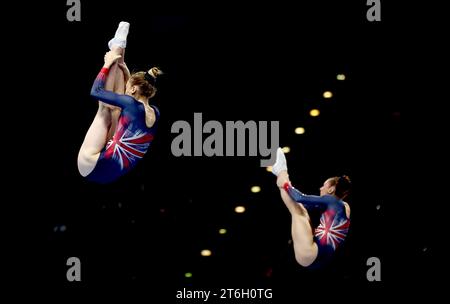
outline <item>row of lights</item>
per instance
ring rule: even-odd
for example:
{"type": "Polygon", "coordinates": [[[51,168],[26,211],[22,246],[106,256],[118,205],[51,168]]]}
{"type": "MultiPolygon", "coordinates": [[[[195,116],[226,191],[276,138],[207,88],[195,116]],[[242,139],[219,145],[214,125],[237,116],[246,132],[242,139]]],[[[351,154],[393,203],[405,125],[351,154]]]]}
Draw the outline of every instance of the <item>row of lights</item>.
{"type": "MultiPolygon", "coordinates": [[[[234,213],[240,214],[244,213],[246,210],[247,209],[243,206],[236,206],[234,210],[236,212],[234,213]]],[[[205,257],[210,256],[212,255],[212,251],[208,249],[204,249],[202,250],[201,250],[200,254],[205,257]]],[[[261,191],[261,188],[258,186],[252,186],[250,190],[253,193],[257,193],[261,191]]],[[[218,230],[219,234],[223,235],[227,233],[227,230],[224,228],[222,228],[218,230]]],[[[191,277],[192,275],[193,274],[189,275],[191,273],[186,273],[185,277],[191,277]]]]}
{"type": "MultiPolygon", "coordinates": [[[[309,113],[311,117],[318,117],[320,114],[320,110],[318,109],[311,109],[309,113]]],[[[300,135],[304,134],[306,130],[305,129],[304,127],[297,127],[294,132],[296,133],[294,134],[300,135]]],[[[323,97],[326,99],[330,99],[333,97],[333,93],[330,91],[326,91],[323,93],[323,97]]],[[[336,78],[341,81],[345,80],[346,78],[344,74],[338,74],[336,78]]],[[[286,153],[289,153],[287,152],[283,151],[286,153]]]]}
{"type": "MultiPolygon", "coordinates": [[[[203,249],[200,253],[202,257],[207,257],[212,255],[212,251],[208,249],[203,249]]],[[[311,109],[309,113],[311,117],[317,117],[320,115],[320,111],[317,109],[311,109]]],[[[246,210],[244,206],[236,206],[234,210],[236,213],[241,214],[245,212],[246,210]]],[[[304,127],[297,127],[294,132],[298,135],[302,135],[306,131],[304,127]]],[[[329,99],[333,97],[333,93],[330,91],[326,91],[322,94],[325,99],[329,99]]],[[[258,193],[261,191],[261,187],[257,186],[252,186],[249,190],[253,193],[258,193]]],[[[336,78],[340,81],[346,80],[345,74],[338,74],[336,78]]],[[[282,149],[285,154],[290,152],[290,147],[286,146],[282,148],[282,149]]],[[[219,229],[219,234],[223,235],[227,233],[227,230],[223,228],[219,229]]],[[[188,272],[184,274],[186,278],[191,278],[193,273],[188,272]]],[[[272,172],[272,167],[269,166],[265,169],[269,172],[272,172]]]]}

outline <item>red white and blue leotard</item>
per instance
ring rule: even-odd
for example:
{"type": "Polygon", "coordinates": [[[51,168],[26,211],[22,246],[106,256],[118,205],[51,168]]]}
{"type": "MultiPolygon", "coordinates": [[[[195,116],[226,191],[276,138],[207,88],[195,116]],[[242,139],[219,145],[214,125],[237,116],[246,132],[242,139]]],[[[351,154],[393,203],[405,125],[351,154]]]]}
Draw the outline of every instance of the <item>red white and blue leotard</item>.
{"type": "Polygon", "coordinates": [[[321,196],[307,195],[304,194],[290,185],[290,183],[285,183],[284,188],[293,200],[303,204],[306,209],[315,209],[321,211],[320,224],[314,229],[314,240],[318,247],[318,254],[315,261],[308,267],[311,268],[318,268],[330,262],[337,248],[343,243],[347,236],[350,224],[350,220],[347,216],[344,202],[334,196],[328,195],[321,196]]]}
{"type": "Polygon", "coordinates": [[[145,116],[145,109],[143,104],[132,97],[128,95],[121,95],[104,89],[105,84],[109,69],[103,67],[95,80],[91,92],[91,96],[101,101],[114,106],[121,107],[121,112],[116,131],[112,139],[110,139],[100,154],[99,158],[93,171],[86,177],[88,180],[100,183],[109,183],[114,181],[131,170],[143,157],[147,151],[154,137],[158,120],[160,115],[157,107],[151,106],[154,110],[156,119],[154,125],[150,128],[146,127],[145,116]]]}

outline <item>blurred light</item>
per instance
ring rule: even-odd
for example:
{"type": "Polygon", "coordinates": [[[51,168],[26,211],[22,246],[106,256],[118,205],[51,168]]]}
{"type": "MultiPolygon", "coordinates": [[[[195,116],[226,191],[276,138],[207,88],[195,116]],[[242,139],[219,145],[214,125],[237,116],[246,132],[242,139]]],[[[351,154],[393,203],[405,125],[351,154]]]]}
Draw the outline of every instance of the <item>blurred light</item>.
{"type": "Polygon", "coordinates": [[[237,206],[235,209],[235,212],[238,213],[244,213],[245,211],[245,207],[241,206],[237,206]]]}
{"type": "Polygon", "coordinates": [[[67,227],[64,225],[58,225],[54,227],[53,230],[55,232],[62,232],[66,231],[67,227]]]}
{"type": "Polygon", "coordinates": [[[310,115],[313,117],[316,117],[320,115],[320,111],[317,109],[313,109],[310,111],[310,115]]]}
{"type": "Polygon", "coordinates": [[[342,81],[346,79],[346,76],[343,74],[338,74],[337,76],[337,80],[338,80],[342,81]]]}
{"type": "Polygon", "coordinates": [[[188,272],[186,273],[185,274],[186,279],[187,278],[191,278],[192,277],[192,273],[188,272]]]}
{"type": "Polygon", "coordinates": [[[255,186],[251,187],[251,192],[253,193],[257,193],[261,191],[261,188],[258,186],[255,186]]]}
{"type": "Polygon", "coordinates": [[[380,210],[381,206],[379,205],[377,205],[376,208],[378,210],[380,210]]]}
{"type": "Polygon", "coordinates": [[[300,134],[298,135],[303,134],[305,133],[305,129],[302,127],[297,127],[295,130],[295,134],[300,134]]]}
{"type": "Polygon", "coordinates": [[[326,98],[331,98],[333,96],[332,92],[328,91],[326,91],[323,93],[323,97],[326,98]]]}
{"type": "Polygon", "coordinates": [[[266,166],[266,170],[269,172],[272,172],[272,166],[268,166],[267,168],[266,166]]]}
{"type": "Polygon", "coordinates": [[[206,249],[204,250],[202,250],[201,253],[202,256],[211,256],[212,252],[210,250],[206,249]]]}
{"type": "Polygon", "coordinates": [[[283,153],[285,153],[285,154],[290,152],[290,147],[286,146],[282,148],[283,153]]]}
{"type": "Polygon", "coordinates": [[[219,230],[219,234],[226,234],[227,232],[227,230],[222,228],[222,229],[219,230]]]}

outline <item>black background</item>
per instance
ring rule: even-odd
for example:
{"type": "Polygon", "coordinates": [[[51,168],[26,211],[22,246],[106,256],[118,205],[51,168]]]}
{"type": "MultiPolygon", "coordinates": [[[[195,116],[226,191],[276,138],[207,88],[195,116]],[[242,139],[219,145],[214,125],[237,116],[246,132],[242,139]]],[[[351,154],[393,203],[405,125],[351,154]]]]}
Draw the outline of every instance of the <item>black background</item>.
{"type": "Polygon", "coordinates": [[[250,7],[232,4],[212,7],[186,6],[164,10],[147,1],[82,3],[81,22],[69,22],[66,18],[67,7],[63,0],[60,4],[38,3],[9,11],[21,15],[7,37],[15,47],[10,50],[16,58],[13,76],[13,92],[24,111],[24,125],[9,124],[12,140],[25,125],[26,142],[20,142],[22,161],[15,163],[10,178],[14,187],[13,205],[20,210],[12,219],[13,255],[23,260],[13,263],[15,282],[46,286],[55,291],[74,292],[104,290],[111,294],[132,290],[145,294],[148,299],[161,294],[161,303],[174,302],[176,289],[239,288],[274,288],[274,297],[278,299],[286,295],[295,299],[323,292],[323,284],[349,296],[363,290],[368,295],[384,297],[405,284],[417,292],[425,292],[432,285],[434,248],[431,236],[432,228],[431,211],[423,206],[422,197],[416,193],[432,183],[426,176],[433,159],[422,162],[429,151],[423,147],[434,141],[426,132],[434,119],[427,112],[433,101],[433,92],[427,88],[435,76],[427,70],[440,64],[434,56],[434,28],[426,30],[407,6],[394,7],[383,1],[381,22],[367,22],[365,1],[308,2],[294,7],[272,3],[250,7]],[[280,145],[292,147],[287,157],[293,184],[308,193],[315,194],[328,176],[347,174],[353,178],[354,192],[349,202],[352,207],[352,227],[347,243],[333,268],[318,274],[306,271],[295,263],[290,237],[290,217],[279,196],[274,177],[260,166],[260,157],[174,157],[171,152],[171,125],[180,119],[193,123],[193,112],[203,112],[203,120],[234,121],[280,121],[280,145]],[[103,186],[88,183],[77,173],[76,160],[79,147],[98,106],[89,95],[91,85],[102,64],[107,42],[122,19],[131,23],[125,60],[131,70],[146,70],[155,64],[167,73],[159,81],[158,96],[152,101],[162,112],[157,135],[143,162],[130,174],[114,184],[103,186]],[[82,282],[72,283],[66,280],[66,260],[73,255],[82,261],[82,282]],[[382,266],[382,282],[367,282],[366,259],[379,256],[382,266]],[[421,127],[413,117],[417,99],[421,99],[421,127]],[[318,119],[307,116],[309,109],[318,107],[322,112],[318,119]],[[234,213],[234,206],[245,205],[248,211],[241,215],[234,213]],[[330,101],[321,97],[325,89],[335,93],[330,101]],[[307,132],[301,136],[294,134],[296,126],[304,126],[307,132]],[[200,250],[212,249],[212,257],[200,257],[200,250]],[[252,185],[259,185],[263,190],[256,194],[249,192],[252,185]],[[335,80],[338,73],[346,74],[346,81],[335,80]],[[227,228],[227,235],[218,235],[219,228],[227,228]],[[192,278],[185,278],[185,272],[192,272],[192,278]],[[425,46],[427,53],[418,50],[425,46]]]}

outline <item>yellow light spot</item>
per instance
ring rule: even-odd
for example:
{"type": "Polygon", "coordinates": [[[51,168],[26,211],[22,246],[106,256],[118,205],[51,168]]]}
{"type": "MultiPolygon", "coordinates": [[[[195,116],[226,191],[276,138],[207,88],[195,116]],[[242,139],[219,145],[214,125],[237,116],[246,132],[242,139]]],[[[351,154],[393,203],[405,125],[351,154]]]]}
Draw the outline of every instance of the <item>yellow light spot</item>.
{"type": "Polygon", "coordinates": [[[313,117],[316,117],[320,115],[320,111],[317,109],[313,109],[310,111],[310,115],[313,117]]]}
{"type": "Polygon", "coordinates": [[[269,172],[272,172],[272,166],[268,166],[267,168],[266,166],[266,170],[269,172]]]}
{"type": "Polygon", "coordinates": [[[251,192],[256,193],[260,192],[261,190],[262,189],[258,186],[255,186],[251,187],[251,192]]]}
{"type": "Polygon", "coordinates": [[[192,273],[188,272],[186,273],[185,274],[186,279],[187,278],[191,278],[192,277],[192,273]]]}
{"type": "Polygon", "coordinates": [[[227,232],[227,230],[222,228],[222,229],[219,230],[219,234],[226,234],[227,232]]]}
{"type": "Polygon", "coordinates": [[[291,152],[290,147],[286,146],[282,148],[283,153],[285,153],[285,154],[290,152],[290,150],[291,152]]]}
{"type": "Polygon", "coordinates": [[[323,93],[323,97],[326,98],[331,98],[333,95],[331,91],[326,91],[323,93]]]}
{"type": "Polygon", "coordinates": [[[295,130],[295,134],[300,134],[298,135],[303,134],[305,133],[305,129],[302,127],[297,127],[295,130]]]}
{"type": "Polygon", "coordinates": [[[238,213],[244,213],[245,211],[245,207],[241,206],[237,206],[235,209],[235,212],[238,213]]]}
{"type": "Polygon", "coordinates": [[[338,80],[342,81],[346,79],[346,76],[343,74],[338,74],[337,76],[337,80],[338,80]]]}
{"type": "Polygon", "coordinates": [[[205,249],[201,251],[201,255],[206,257],[207,256],[211,256],[212,254],[212,252],[210,250],[206,249],[205,249]]]}

